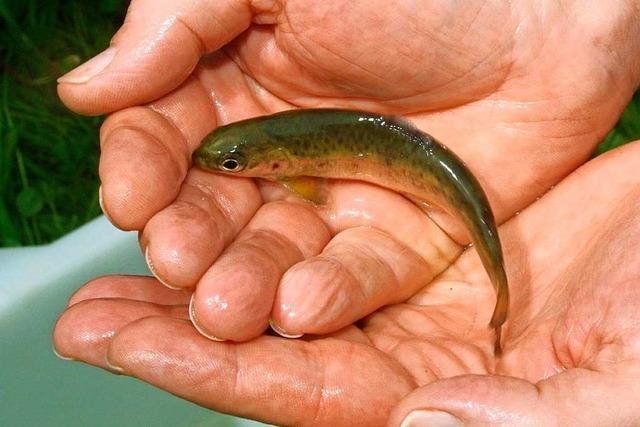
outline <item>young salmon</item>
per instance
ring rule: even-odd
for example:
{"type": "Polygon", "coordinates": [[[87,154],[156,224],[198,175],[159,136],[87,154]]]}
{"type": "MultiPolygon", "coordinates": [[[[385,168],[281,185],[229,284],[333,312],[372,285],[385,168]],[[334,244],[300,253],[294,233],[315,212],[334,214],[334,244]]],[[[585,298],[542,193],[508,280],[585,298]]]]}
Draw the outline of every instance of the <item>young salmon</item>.
{"type": "Polygon", "coordinates": [[[416,203],[423,201],[439,207],[462,220],[470,233],[473,242],[497,294],[497,300],[490,324],[496,331],[496,352],[500,350],[501,327],[506,318],[508,305],[508,287],[501,246],[493,214],[483,189],[461,160],[452,152],[429,135],[395,117],[353,110],[313,109],[289,111],[242,121],[217,128],[206,137],[194,154],[194,163],[207,170],[251,177],[260,177],[279,181],[304,197],[318,203],[323,202],[311,183],[309,177],[351,179],[369,182],[402,193],[416,203]]]}

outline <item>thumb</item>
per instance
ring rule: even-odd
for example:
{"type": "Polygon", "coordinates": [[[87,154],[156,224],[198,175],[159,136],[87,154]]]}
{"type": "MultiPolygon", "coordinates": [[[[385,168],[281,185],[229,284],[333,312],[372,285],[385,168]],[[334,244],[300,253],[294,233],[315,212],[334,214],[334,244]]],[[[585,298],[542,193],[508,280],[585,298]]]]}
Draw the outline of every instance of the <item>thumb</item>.
{"type": "Polygon", "coordinates": [[[534,384],[524,380],[511,377],[478,375],[469,375],[440,380],[418,389],[405,397],[392,412],[388,425],[405,427],[430,426],[486,426],[490,425],[547,426],[600,426],[633,424],[640,415],[636,397],[640,391],[637,379],[629,375],[613,375],[582,369],[571,369],[560,374],[534,384]]]}
{"type": "Polygon", "coordinates": [[[214,1],[198,0],[186,2],[182,0],[132,0],[124,24],[114,37],[109,48],[59,79],[58,93],[64,103],[74,111],[86,114],[100,114],[147,102],[157,98],[176,88],[189,76],[203,54],[216,50],[234,38],[250,25],[253,13],[250,0],[224,0],[214,1]]]}

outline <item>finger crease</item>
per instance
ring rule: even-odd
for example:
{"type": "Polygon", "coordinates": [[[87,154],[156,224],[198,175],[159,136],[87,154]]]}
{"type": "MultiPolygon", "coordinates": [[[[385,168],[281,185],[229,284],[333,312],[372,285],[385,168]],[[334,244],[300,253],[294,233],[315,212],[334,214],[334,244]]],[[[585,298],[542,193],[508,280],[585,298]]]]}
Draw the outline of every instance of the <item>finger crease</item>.
{"type": "Polygon", "coordinates": [[[313,359],[316,365],[316,372],[318,372],[318,380],[314,382],[314,388],[312,391],[311,395],[316,396],[314,409],[311,413],[313,414],[310,425],[322,425],[318,421],[322,413],[323,403],[325,397],[326,367],[321,357],[321,352],[318,348],[314,346],[316,358],[315,356],[313,359]]]}
{"type": "Polygon", "coordinates": [[[233,231],[233,235],[240,228],[236,220],[237,214],[231,203],[223,203],[220,201],[226,197],[220,192],[213,189],[210,185],[197,182],[185,182],[185,185],[192,188],[201,194],[206,200],[210,202],[211,210],[207,211],[206,209],[202,208],[209,216],[214,217],[216,212],[233,231]]]}
{"type": "Polygon", "coordinates": [[[233,236],[228,234],[223,231],[229,227],[220,227],[218,221],[216,221],[215,216],[207,209],[191,201],[182,199],[174,203],[173,207],[178,207],[181,205],[197,211],[203,213],[206,218],[211,221],[214,227],[215,231],[217,235],[215,237],[220,240],[226,242],[233,236]]]}
{"type": "Polygon", "coordinates": [[[274,230],[262,229],[254,230],[254,232],[260,233],[264,233],[267,239],[272,240],[275,244],[291,249],[295,251],[295,258],[300,260],[305,258],[305,257],[301,250],[295,242],[283,234],[274,230]]]}
{"type": "Polygon", "coordinates": [[[198,48],[200,55],[202,55],[207,52],[207,46],[202,37],[192,28],[190,24],[179,15],[176,17],[176,21],[182,25],[194,38],[198,44],[198,48]]]}

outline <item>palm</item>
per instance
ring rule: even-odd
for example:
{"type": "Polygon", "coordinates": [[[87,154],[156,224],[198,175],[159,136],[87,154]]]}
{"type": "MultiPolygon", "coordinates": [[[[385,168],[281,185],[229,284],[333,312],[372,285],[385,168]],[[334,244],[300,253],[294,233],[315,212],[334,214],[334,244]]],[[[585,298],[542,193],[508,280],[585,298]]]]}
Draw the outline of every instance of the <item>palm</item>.
{"type": "MultiPolygon", "coordinates": [[[[328,106],[367,107],[401,113],[447,110],[489,99],[516,103],[518,99],[538,99],[544,91],[550,98],[567,96],[570,90],[587,99],[595,94],[592,81],[603,78],[593,66],[603,67],[608,61],[583,34],[592,11],[564,10],[554,4],[549,4],[550,9],[536,21],[519,9],[527,5],[500,3],[403,0],[395,3],[362,0],[349,2],[330,1],[319,4],[305,0],[288,1],[280,12],[261,15],[257,22],[275,24],[270,26],[254,25],[225,49],[239,65],[243,72],[256,79],[259,84],[281,99],[304,107],[328,106]],[[560,35],[542,33],[542,28],[561,26],[573,18],[576,25],[560,35]],[[588,61],[558,62],[567,51],[580,58],[587,57],[588,61]],[[581,43],[575,45],[572,34],[580,35],[581,43]],[[574,63],[580,63],[585,68],[576,72],[574,63]],[[517,93],[514,87],[526,83],[517,93]]],[[[541,114],[559,100],[549,99],[546,106],[536,103],[527,106],[523,115],[533,113],[541,114]]],[[[496,117],[486,110],[483,118],[496,117]]]]}
{"type": "Polygon", "coordinates": [[[260,22],[277,24],[272,26],[254,26],[226,48],[245,72],[278,97],[301,106],[333,105],[356,106],[368,105],[377,110],[382,108],[401,113],[456,107],[494,92],[508,78],[517,20],[510,17],[511,11],[507,4],[486,5],[481,2],[461,3],[405,0],[391,4],[383,1],[325,2],[298,1],[289,1],[279,13],[261,16],[260,22]],[[368,27],[378,31],[365,32],[368,27]]]}
{"type": "MultiPolygon", "coordinates": [[[[109,278],[87,285],[72,300],[73,307],[67,311],[56,328],[56,347],[67,355],[104,367],[104,354],[124,371],[206,406],[278,423],[317,424],[343,423],[369,425],[384,421],[390,408],[415,387],[464,374],[501,374],[537,383],[541,390],[554,390],[554,384],[569,380],[575,367],[604,373],[632,371],[638,367],[638,351],[631,347],[640,333],[636,308],[640,297],[634,283],[640,276],[638,268],[619,269],[619,265],[638,266],[638,252],[630,249],[640,237],[637,221],[639,196],[634,176],[640,145],[635,145],[592,163],[501,228],[513,292],[510,318],[505,330],[504,355],[499,359],[493,358],[491,331],[486,327],[494,295],[476,255],[467,250],[450,268],[404,303],[392,304],[375,312],[356,327],[351,325],[329,336],[314,336],[305,341],[265,336],[243,344],[214,343],[201,337],[188,322],[184,322],[188,293],[171,291],[158,286],[151,279],[109,278]],[[596,188],[605,176],[611,188],[584,196],[584,188],[596,188]]],[[[500,401],[490,420],[509,420],[515,404],[500,401]]],[[[479,406],[497,390],[478,390],[479,406]]],[[[627,405],[617,401],[613,389],[607,404],[627,405]]],[[[534,388],[530,383],[513,379],[517,386],[534,388]]]]}
{"type": "Polygon", "coordinates": [[[608,72],[622,73],[625,68],[611,62],[610,54],[598,48],[583,34],[591,18],[589,10],[564,11],[552,3],[547,14],[536,21],[518,10],[528,5],[480,2],[451,2],[404,0],[400,2],[313,2],[299,0],[287,2],[277,17],[265,13],[258,22],[278,24],[271,26],[255,25],[223,49],[225,53],[204,62],[196,72],[206,92],[218,97],[221,123],[290,108],[345,107],[405,115],[422,128],[442,140],[464,159],[483,182],[499,218],[504,219],[525,206],[585,160],[595,145],[613,124],[628,96],[628,92],[611,93],[607,84],[608,72]],[[547,27],[563,28],[562,34],[544,33],[547,27]],[[372,27],[378,30],[367,34],[366,29],[372,27]],[[552,156],[539,153],[562,153],[552,156]],[[569,19],[575,19],[567,29],[569,19]],[[571,55],[572,61],[562,60],[571,55]]]}

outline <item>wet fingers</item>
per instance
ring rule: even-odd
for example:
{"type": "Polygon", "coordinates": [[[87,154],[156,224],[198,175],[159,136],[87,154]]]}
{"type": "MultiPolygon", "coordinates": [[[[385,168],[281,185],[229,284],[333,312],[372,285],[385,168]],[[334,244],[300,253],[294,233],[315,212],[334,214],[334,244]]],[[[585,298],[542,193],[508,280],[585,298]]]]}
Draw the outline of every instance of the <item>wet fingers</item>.
{"type": "Polygon", "coordinates": [[[331,241],[319,256],[311,258],[297,264],[287,272],[280,283],[274,306],[273,319],[288,334],[325,334],[347,326],[385,305],[404,301],[432,280],[433,274],[428,265],[420,256],[384,232],[373,228],[361,227],[350,229],[339,234],[331,241]]]}
{"type": "Polygon", "coordinates": [[[214,339],[247,340],[260,335],[268,326],[270,314],[278,284],[285,271],[294,264],[321,251],[330,237],[329,231],[317,215],[307,206],[278,202],[273,202],[263,206],[243,231],[201,279],[194,294],[191,310],[192,319],[202,334],[214,339]]]}
{"type": "Polygon", "coordinates": [[[236,236],[254,214],[262,202],[259,193],[251,180],[207,173],[194,168],[189,173],[176,200],[152,218],[145,228],[141,238],[141,243],[149,266],[153,273],[162,283],[171,288],[192,288],[226,247],[236,236]]]}
{"type": "Polygon", "coordinates": [[[150,316],[164,316],[184,319],[188,318],[186,306],[166,306],[140,301],[111,298],[107,299],[91,299],[77,303],[66,310],[57,321],[53,334],[53,343],[56,353],[63,357],[81,361],[110,370],[105,359],[107,348],[112,337],[118,329],[135,320],[150,316]]]}

